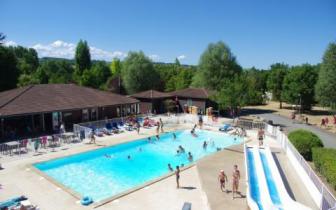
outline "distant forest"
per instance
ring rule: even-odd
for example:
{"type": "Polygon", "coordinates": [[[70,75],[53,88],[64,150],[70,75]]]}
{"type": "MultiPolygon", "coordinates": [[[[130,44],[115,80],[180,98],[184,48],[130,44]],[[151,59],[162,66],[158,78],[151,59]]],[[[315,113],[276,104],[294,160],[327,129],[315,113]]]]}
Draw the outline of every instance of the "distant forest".
{"type": "Polygon", "coordinates": [[[325,51],[321,64],[314,65],[306,64],[291,66],[284,63],[274,63],[267,69],[250,68],[246,69],[242,68],[234,55],[226,44],[220,41],[216,43],[210,43],[200,57],[198,65],[182,65],[178,59],[171,63],[160,63],[154,62],[141,51],[137,52],[130,51],[124,60],[114,59],[109,62],[98,60],[92,60],[89,47],[87,41],[80,40],[77,45],[74,59],[52,58],[48,57],[40,58],[34,49],[20,46],[4,46],[5,35],[0,34],[0,91],[8,90],[14,88],[34,84],[61,83],[75,83],[79,85],[126,94],[131,94],[150,89],[165,91],[172,91],[190,87],[203,87],[213,92],[212,99],[223,109],[241,107],[247,105],[263,104],[268,99],[267,96],[272,95],[272,99],[279,101],[280,107],[282,102],[302,105],[304,110],[310,110],[312,106],[317,103],[324,106],[335,108],[336,104],[336,43],[330,43],[325,51]]]}

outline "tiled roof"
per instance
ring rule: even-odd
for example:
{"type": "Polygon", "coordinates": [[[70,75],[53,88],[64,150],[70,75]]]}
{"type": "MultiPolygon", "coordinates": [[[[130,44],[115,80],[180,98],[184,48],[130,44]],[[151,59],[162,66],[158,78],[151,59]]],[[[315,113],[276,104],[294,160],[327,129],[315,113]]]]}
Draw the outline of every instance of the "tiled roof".
{"type": "Polygon", "coordinates": [[[15,89],[2,92],[0,92],[0,117],[3,116],[20,115],[25,114],[47,112],[78,109],[94,107],[98,107],[114,105],[136,103],[138,100],[128,97],[108,92],[85,87],[80,86],[73,84],[41,84],[39,85],[33,85],[15,89]]]}
{"type": "Polygon", "coordinates": [[[179,90],[169,93],[173,96],[183,97],[188,98],[207,99],[209,98],[209,93],[206,89],[202,88],[188,88],[180,90],[179,90]]]}
{"type": "Polygon", "coordinates": [[[171,97],[171,94],[169,93],[162,92],[154,90],[148,90],[146,91],[141,92],[131,95],[131,96],[135,98],[139,98],[152,99],[167,98],[171,97]]]}

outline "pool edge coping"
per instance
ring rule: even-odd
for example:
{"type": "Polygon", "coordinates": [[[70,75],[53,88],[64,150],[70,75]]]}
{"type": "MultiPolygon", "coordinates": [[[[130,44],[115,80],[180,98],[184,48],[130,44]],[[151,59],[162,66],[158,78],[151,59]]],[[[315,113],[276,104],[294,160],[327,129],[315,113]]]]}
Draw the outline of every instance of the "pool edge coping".
{"type": "MultiPolygon", "coordinates": [[[[92,148],[94,149],[89,149],[83,152],[79,152],[74,154],[69,154],[61,157],[53,158],[46,160],[38,161],[34,163],[29,163],[27,167],[31,169],[39,175],[49,181],[53,184],[60,188],[64,191],[68,193],[79,201],[82,199],[82,196],[78,193],[70,188],[67,187],[52,177],[35,167],[34,165],[37,164],[67,157],[75,155],[100,149],[103,149],[101,148],[92,148]]],[[[125,196],[142,189],[146,187],[156,183],[174,175],[175,173],[176,172],[171,172],[169,173],[161,176],[155,179],[149,181],[139,186],[134,187],[128,190],[107,198],[97,202],[93,202],[93,208],[97,208],[113,201],[117,199],[125,196]]],[[[181,172],[191,168],[192,167],[197,166],[197,162],[200,160],[198,160],[185,167],[180,168],[181,172]]],[[[118,145],[136,141],[140,139],[133,139],[128,142],[124,142],[119,144],[104,146],[102,147],[112,147],[118,145]]],[[[228,135],[226,134],[228,133],[223,133],[216,130],[204,129],[202,129],[213,132],[217,132],[228,135]]],[[[245,141],[246,143],[245,137],[243,137],[241,142],[237,144],[236,145],[244,144],[245,141]]],[[[167,133],[177,131],[181,129],[177,129],[172,131],[167,131],[167,133]]],[[[235,145],[230,146],[226,148],[229,148],[235,145]]],[[[152,136],[150,137],[154,136],[156,135],[150,135],[152,136]]],[[[211,154],[209,155],[213,155],[215,154],[211,154]]]]}

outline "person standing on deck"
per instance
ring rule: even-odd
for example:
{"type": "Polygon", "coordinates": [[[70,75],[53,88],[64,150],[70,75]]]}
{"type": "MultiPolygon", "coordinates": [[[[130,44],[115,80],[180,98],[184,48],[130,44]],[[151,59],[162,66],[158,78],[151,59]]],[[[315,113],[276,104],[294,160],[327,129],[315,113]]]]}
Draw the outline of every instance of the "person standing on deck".
{"type": "Polygon", "coordinates": [[[261,128],[258,130],[258,134],[259,146],[263,146],[263,142],[265,135],[265,133],[263,129],[261,128]]]}
{"type": "MultiPolygon", "coordinates": [[[[218,176],[218,180],[220,184],[220,188],[222,192],[224,192],[225,186],[225,182],[228,182],[227,176],[226,175],[224,171],[225,170],[221,170],[218,176]]],[[[227,189],[226,192],[228,192],[227,189]]]]}
{"type": "Polygon", "coordinates": [[[160,123],[161,133],[165,132],[163,130],[163,122],[161,118],[159,119],[160,123]]]}
{"type": "Polygon", "coordinates": [[[233,195],[232,199],[236,198],[234,196],[235,192],[237,195],[238,193],[240,194],[239,190],[238,192],[239,185],[240,175],[240,171],[238,170],[238,166],[236,165],[234,165],[234,168],[232,174],[232,197],[233,195]]]}
{"type": "Polygon", "coordinates": [[[178,190],[180,187],[180,182],[179,184],[180,176],[180,171],[179,166],[176,166],[176,172],[175,170],[176,180],[178,190]]]}
{"type": "Polygon", "coordinates": [[[158,120],[157,125],[156,131],[157,135],[159,134],[160,126],[160,122],[158,120]]]}

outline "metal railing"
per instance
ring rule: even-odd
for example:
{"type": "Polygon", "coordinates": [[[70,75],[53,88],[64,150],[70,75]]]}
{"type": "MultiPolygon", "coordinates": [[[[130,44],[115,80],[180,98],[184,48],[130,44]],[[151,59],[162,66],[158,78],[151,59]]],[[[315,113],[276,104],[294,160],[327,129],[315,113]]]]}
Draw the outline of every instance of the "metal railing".
{"type": "Polygon", "coordinates": [[[251,130],[254,129],[261,129],[259,128],[265,129],[265,123],[260,121],[247,120],[243,119],[238,119],[237,122],[237,126],[242,127],[242,128],[251,130]]]}
{"type": "Polygon", "coordinates": [[[320,193],[321,195],[321,201],[319,207],[319,209],[324,210],[336,210],[336,199],[335,197],[329,190],[321,180],[319,177],[311,167],[305,160],[292,144],[289,140],[286,134],[283,133],[280,129],[280,127],[276,127],[271,125],[266,124],[266,129],[270,134],[274,136],[276,140],[280,143],[285,152],[290,151],[294,156],[297,161],[301,166],[307,174],[310,179],[320,193]]]}

